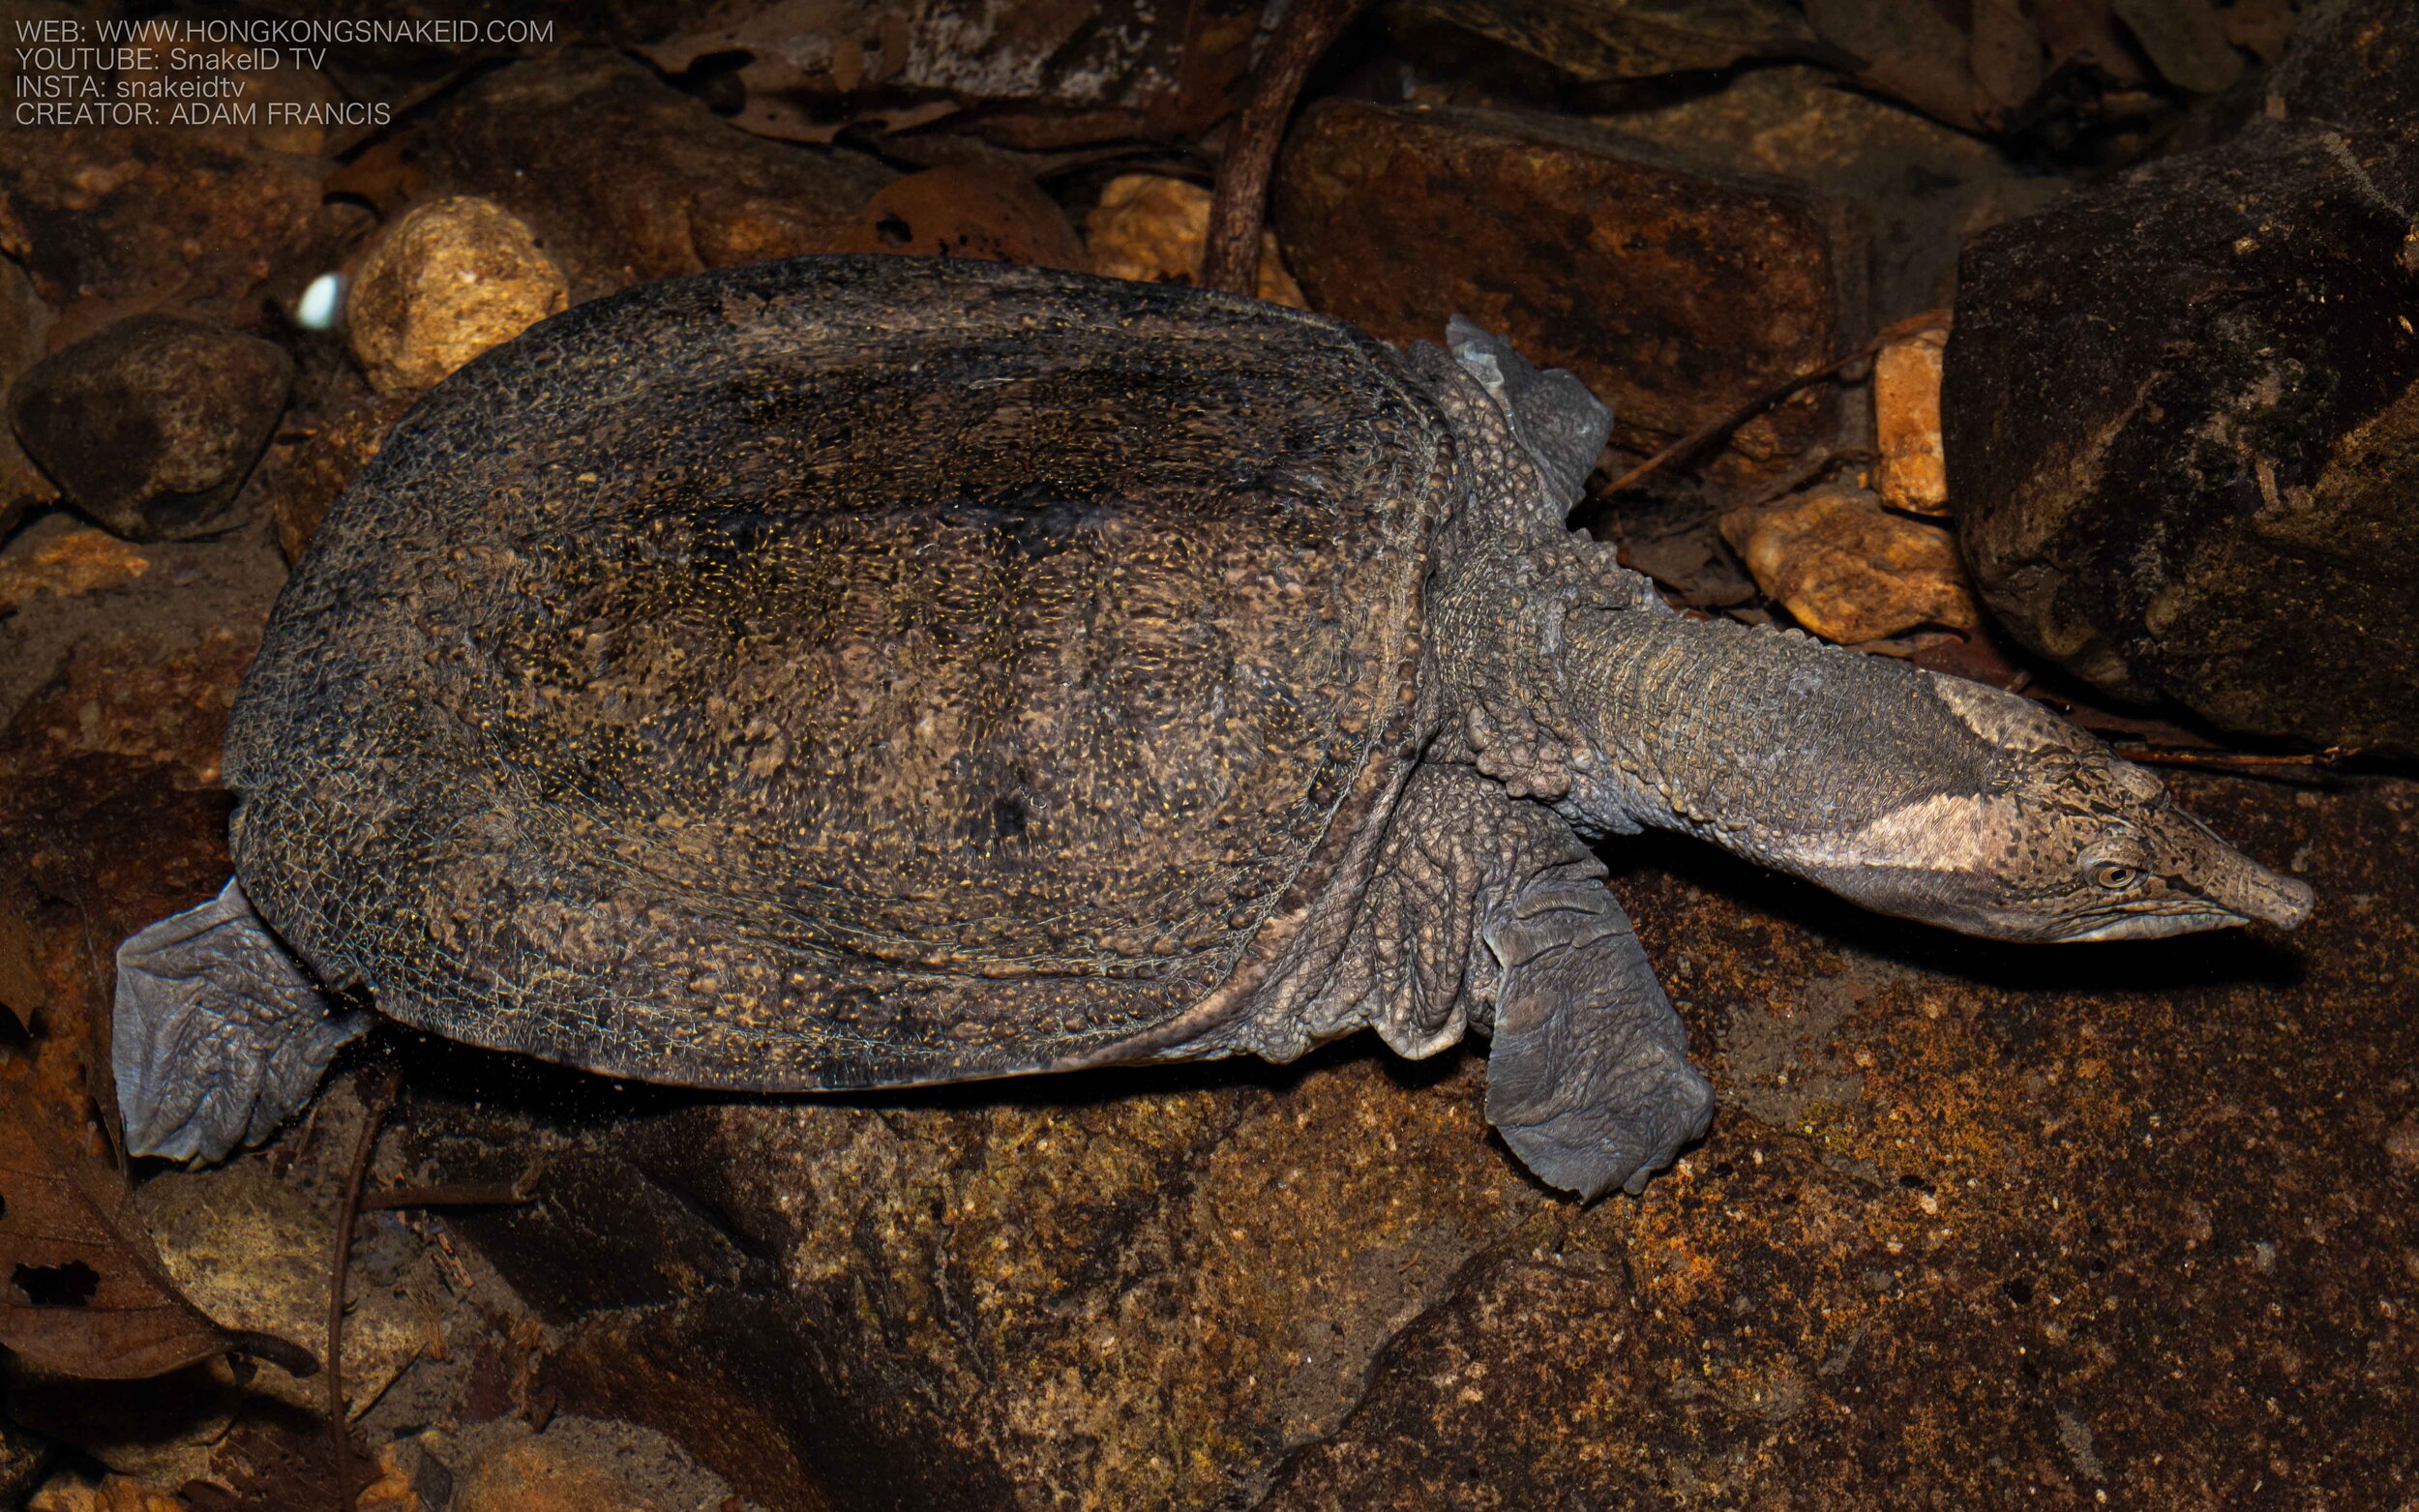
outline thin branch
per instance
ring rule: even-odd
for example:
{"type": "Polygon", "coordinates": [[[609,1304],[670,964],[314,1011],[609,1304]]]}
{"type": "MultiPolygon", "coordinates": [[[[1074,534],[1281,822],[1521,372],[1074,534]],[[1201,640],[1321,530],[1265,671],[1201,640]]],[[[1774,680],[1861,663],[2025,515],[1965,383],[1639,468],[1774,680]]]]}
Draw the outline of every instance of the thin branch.
{"type": "Polygon", "coordinates": [[[365,1111],[331,1247],[331,1290],[326,1347],[326,1399],[338,1512],[354,1512],[356,1500],[343,1382],[342,1340],[352,1231],[360,1209],[368,1171],[379,1129],[396,1097],[401,1078],[390,1069],[364,1078],[363,1092],[365,1111]]]}
{"type": "Polygon", "coordinates": [[[1257,293],[1260,246],[1269,180],[1285,125],[1310,70],[1368,0],[1295,0],[1278,22],[1252,77],[1250,95],[1233,126],[1215,182],[1205,250],[1203,286],[1247,296],[1257,293]]]}
{"type": "Polygon", "coordinates": [[[1856,363],[1876,357],[1883,348],[1923,331],[1942,328],[1944,318],[1935,311],[1892,324],[1865,345],[1811,370],[1799,372],[1763,391],[1732,412],[1673,443],[1618,478],[1604,490],[1607,495],[1624,491],[1671,463],[1680,460],[1806,387],[1831,377],[1856,363]]]}
{"type": "Polygon", "coordinates": [[[2137,763],[2234,771],[2253,777],[2274,773],[2281,776],[2329,772],[2357,757],[2362,753],[2352,748],[2331,747],[2319,752],[2297,754],[2261,754],[2159,746],[2136,742],[2111,746],[2116,755],[2137,763]]]}

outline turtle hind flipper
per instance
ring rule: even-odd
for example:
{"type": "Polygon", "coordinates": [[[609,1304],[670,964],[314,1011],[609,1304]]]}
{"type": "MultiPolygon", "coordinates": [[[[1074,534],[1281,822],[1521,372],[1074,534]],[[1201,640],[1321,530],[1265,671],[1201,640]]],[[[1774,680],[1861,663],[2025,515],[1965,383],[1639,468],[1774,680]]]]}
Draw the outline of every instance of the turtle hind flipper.
{"type": "Polygon", "coordinates": [[[1503,966],[1489,1058],[1486,1115],[1517,1156],[1544,1182],[1593,1198],[1619,1185],[1633,1194],[1711,1123],[1713,1087],[1687,1060],[1686,1032],[1654,975],[1629,922],[1599,879],[1585,875],[1542,877],[1508,901],[1483,929],[1483,937],[1503,966]]]}
{"type": "Polygon", "coordinates": [[[153,924],[126,939],[117,950],[111,1061],[128,1153],[216,1162],[240,1145],[257,1143],[309,1100],[337,1051],[369,1028],[366,1011],[333,1013],[315,983],[255,914],[237,881],[231,878],[214,899],[153,924]]]}

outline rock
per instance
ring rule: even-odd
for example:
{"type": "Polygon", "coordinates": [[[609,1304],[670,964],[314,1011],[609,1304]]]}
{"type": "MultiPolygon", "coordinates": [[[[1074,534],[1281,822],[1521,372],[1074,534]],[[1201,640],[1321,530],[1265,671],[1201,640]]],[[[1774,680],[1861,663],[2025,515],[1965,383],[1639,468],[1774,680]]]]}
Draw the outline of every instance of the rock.
{"type": "Polygon", "coordinates": [[[2101,192],[1985,234],[1969,247],[1946,360],[1942,407],[1950,496],[1975,584],[1996,617],[2024,644],[2120,697],[2172,699],[2216,724],[2249,733],[2388,752],[2419,752],[2419,711],[2408,669],[2418,664],[2419,497],[2419,246],[2406,206],[2419,204],[2419,133],[2263,119],[2227,145],[2138,168],[2101,192]]]}
{"type": "Polygon", "coordinates": [[[1743,511],[1722,518],[1722,531],[1767,596],[1780,603],[1801,625],[1821,638],[1851,644],[1877,640],[1927,623],[1971,630],[1980,619],[1947,529],[1889,513],[1871,492],[1852,487],[1832,487],[1765,509],[1743,511]]]}
{"type": "MultiPolygon", "coordinates": [[[[37,294],[27,274],[15,263],[0,257],[0,397],[45,353],[45,337],[52,320],[49,310],[37,294]]],[[[0,540],[5,540],[26,515],[56,500],[58,490],[26,455],[12,426],[0,425],[0,540]]]]}
{"type": "Polygon", "coordinates": [[[542,1436],[502,1443],[480,1458],[460,1481],[451,1512],[646,1512],[606,1466],[572,1455],[542,1436]]]}
{"type": "Polygon", "coordinates": [[[0,553],[0,615],[10,614],[31,602],[38,593],[73,597],[119,586],[139,578],[151,565],[141,550],[100,530],[73,529],[0,553]]]}
{"type": "Polygon", "coordinates": [[[361,1486],[356,1500],[356,1512],[448,1512],[453,1505],[454,1477],[426,1442],[439,1436],[430,1433],[393,1440],[377,1449],[368,1484],[361,1486]]]}
{"type": "MultiPolygon", "coordinates": [[[[0,1504],[20,1505],[45,1479],[55,1457],[53,1446],[45,1439],[5,1420],[0,1420],[0,1504]]],[[[0,987],[0,1003],[6,1000],[5,989],[0,987]]]]}
{"type": "Polygon", "coordinates": [[[1029,179],[978,172],[964,166],[942,166],[907,175],[881,189],[835,238],[831,251],[972,258],[1075,270],[1086,267],[1085,251],[1061,209],[1029,179]]]}
{"type": "Polygon", "coordinates": [[[1719,90],[1595,118],[1599,124],[1677,152],[1720,159],[1800,183],[1813,192],[1857,207],[1869,223],[1868,259],[1872,319],[1885,324],[1947,305],[1955,296],[1956,259],[1964,241],[1987,226],[2042,208],[2065,191],[2064,179],[2026,172],[1987,143],[1850,88],[1835,72],[1807,65],[1784,65],[1744,71],[1719,90]]]}
{"type": "Polygon", "coordinates": [[[1875,358],[1872,376],[1878,454],[1877,488],[1883,502],[1895,508],[1930,516],[1948,516],[1946,466],[1941,438],[1940,395],[1945,330],[1931,330],[1885,345],[1875,358]]]}
{"type": "MultiPolygon", "coordinates": [[[[1202,277],[1211,199],[1210,192],[1187,181],[1152,174],[1124,174],[1108,182],[1085,224],[1090,270],[1103,276],[1145,282],[1198,284],[1202,277]]],[[[1256,280],[1258,298],[1298,309],[1307,308],[1301,288],[1286,268],[1274,230],[1264,229],[1256,280]]]]}
{"type": "Polygon", "coordinates": [[[1402,1068],[1351,1042],[1286,1069],[1229,1062],[771,1104],[624,1087],[433,1044],[394,1135],[405,1157],[463,1179],[509,1179],[535,1154],[548,1162],[534,1205],[461,1215],[455,1241],[494,1260],[558,1331],[541,1376],[569,1410],[657,1426],[767,1508],[1357,1507],[1886,1504],[1919,1479],[1950,1505],[2088,1501],[2096,1483],[2156,1506],[2282,1473],[2354,1488],[2419,1473],[2396,1403],[2419,1386],[2419,1359],[2373,1303],[2406,1287],[2407,1187],[2379,1178],[2380,1102],[2403,1113],[2414,1033],[2400,964],[2419,946],[2419,784],[2380,777],[2323,793],[2181,773],[2181,799],[2261,854],[2295,855],[2330,900],[2285,951],[2238,934],[2127,954],[1989,945],[1876,917],[1673,837],[1616,845],[1620,892],[1723,1095],[1712,1135],[1639,1199],[1578,1206],[1535,1187],[1485,1136],[1478,1052],[1402,1068]],[[2089,1480],[2068,1447],[2083,1431],[2106,1480],[2089,1480]],[[2213,1388],[2208,1360],[2267,1362],[2213,1388]]]}
{"type": "MultiPolygon", "coordinates": [[[[353,1149],[362,1113],[358,1098],[343,1094],[316,1111],[327,1154],[306,1171],[277,1170],[267,1158],[242,1159],[216,1171],[164,1171],[140,1185],[136,1201],[171,1278],[189,1297],[223,1325],[274,1335],[301,1345],[322,1358],[329,1294],[328,1236],[343,1171],[334,1170],[353,1149]]],[[[433,1337],[434,1317],[410,1288],[357,1273],[349,1286],[343,1378],[349,1413],[356,1416],[368,1408],[433,1337]]],[[[263,1369],[253,1379],[248,1407],[255,1410],[269,1398],[314,1414],[325,1410],[325,1381],[263,1369]]],[[[356,1235],[357,1263],[375,1248],[377,1225],[395,1223],[392,1215],[367,1214],[356,1235]]]]}
{"type": "Polygon", "coordinates": [[[44,300],[63,311],[83,303],[104,318],[159,309],[248,328],[259,319],[263,292],[290,298],[311,276],[332,264],[363,222],[357,207],[322,204],[319,163],[247,141],[238,132],[194,127],[124,128],[87,127],[16,129],[0,133],[0,249],[22,263],[44,300]]]}
{"type": "Polygon", "coordinates": [[[295,448],[273,462],[266,496],[282,551],[289,562],[297,561],[329,507],[382,447],[386,435],[411,405],[417,392],[379,394],[360,389],[357,379],[350,388],[330,384],[295,421],[308,434],[295,448]]]}
{"type": "Polygon", "coordinates": [[[574,51],[509,67],[470,85],[427,130],[424,164],[439,193],[485,195],[523,220],[569,280],[574,302],[641,282],[728,265],[828,250],[869,198],[894,176],[874,158],[846,148],[790,145],[762,139],[722,122],[702,104],[618,54],[574,51]]]}
{"type": "Polygon", "coordinates": [[[249,142],[277,153],[313,157],[326,150],[334,133],[327,124],[343,98],[324,74],[282,50],[226,43],[141,48],[137,63],[117,70],[117,92],[121,98],[173,99],[163,92],[208,79],[227,91],[222,98],[231,104],[250,106],[249,120],[230,124],[249,142]]]}
{"type": "Polygon", "coordinates": [[[226,530],[241,518],[229,505],[265,445],[284,405],[293,371],[292,360],[276,344],[187,318],[142,314],[116,323],[33,366],[9,396],[12,419],[27,450],[77,508],[117,534],[138,541],[193,538],[226,530]]]}
{"type": "Polygon", "coordinates": [[[362,257],[354,272],[344,311],[351,349],[375,389],[386,394],[415,393],[433,385],[483,352],[509,340],[568,305],[565,276],[539,249],[526,224],[487,199],[450,196],[418,206],[386,230],[362,257]]]}
{"type": "Polygon", "coordinates": [[[106,1474],[96,1482],[77,1472],[69,1471],[45,1485],[27,1504],[27,1512],[190,1512],[190,1504],[181,1498],[152,1489],[126,1475],[106,1474]]]}
{"type": "MultiPolygon", "coordinates": [[[[1536,361],[1573,370],[1615,410],[1614,445],[1643,456],[1728,413],[1786,377],[1820,366],[1862,338],[1865,273],[1843,211],[1829,200],[1782,180],[1728,174],[1600,129],[1547,116],[1393,108],[1331,100],[1309,108],[1284,150],[1275,198],[1277,229],[1313,306],[1392,341],[1440,340],[1444,316],[1457,311],[1506,336],[1536,361]]],[[[1740,429],[1717,477],[1777,472],[1809,448],[1838,443],[1849,415],[1833,393],[1810,389],[1740,429]]]]}

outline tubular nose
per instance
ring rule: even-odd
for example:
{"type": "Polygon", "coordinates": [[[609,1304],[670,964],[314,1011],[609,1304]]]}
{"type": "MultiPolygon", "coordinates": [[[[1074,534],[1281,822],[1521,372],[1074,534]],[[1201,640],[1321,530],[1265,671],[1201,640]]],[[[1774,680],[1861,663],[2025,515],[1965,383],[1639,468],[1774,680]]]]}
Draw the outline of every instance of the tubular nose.
{"type": "Polygon", "coordinates": [[[2231,884],[2219,895],[2217,902],[2246,917],[2288,930],[2298,927],[2311,913],[2314,896],[2312,887],[2299,879],[2284,876],[2244,859],[2239,869],[2227,880],[2231,884]]]}

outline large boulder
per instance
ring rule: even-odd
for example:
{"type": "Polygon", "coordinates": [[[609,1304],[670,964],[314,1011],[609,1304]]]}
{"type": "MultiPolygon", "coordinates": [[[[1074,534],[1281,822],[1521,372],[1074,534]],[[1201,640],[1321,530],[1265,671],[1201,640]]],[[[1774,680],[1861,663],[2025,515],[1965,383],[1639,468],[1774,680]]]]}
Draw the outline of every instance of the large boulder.
{"type": "Polygon", "coordinates": [[[1632,844],[1620,889],[1724,1100],[1709,1139],[1643,1195],[1581,1206],[1538,1187],[1485,1133],[1480,1052],[1405,1065],[1359,1040],[1284,1069],[1241,1061],[832,1098],[722,1100],[618,1086],[442,1045],[419,1052],[397,1135],[400,1158],[452,1180],[508,1180],[542,1163],[535,1203],[463,1216],[459,1228],[556,1330],[539,1379],[568,1411],[653,1426],[770,1509],[1307,1508],[1895,1504],[1916,1483],[1956,1506],[2194,1503],[2279,1476],[2345,1492],[2419,1470],[2392,1404],[2419,1386],[2419,1362],[2374,1302],[2408,1287],[2406,1080],[2413,1029],[2392,963],[2418,944],[2419,876],[2396,853],[2419,837],[2419,789],[2380,781],[2318,798],[2238,780],[2193,778],[2186,799],[2264,855],[2295,856],[2337,906],[2295,936],[2302,962],[2246,934],[2098,951],[1989,946],[1878,919],[1685,843],[1632,844]]]}
{"type": "MultiPolygon", "coordinates": [[[[1394,341],[1438,338],[1445,315],[1459,312],[1503,335],[1537,361],[1576,371],[1615,411],[1614,444],[1635,453],[1653,452],[1863,341],[1867,284],[1862,245],[1841,203],[1790,180],[1726,169],[1583,122],[1542,115],[1386,106],[1337,99],[1312,105],[1285,147],[1274,195],[1275,222],[1290,264],[1313,306],[1394,341]]],[[[1839,444],[1846,412],[1828,390],[1810,390],[1738,428],[1723,473],[1778,468],[1811,447],[1839,444]]]]}
{"type": "Polygon", "coordinates": [[[24,447],[76,507],[112,531],[134,540],[188,539],[225,531],[243,519],[235,497],[269,440],[291,387],[295,364],[280,345],[223,327],[175,316],[146,313],[119,321],[32,366],[9,394],[10,417],[24,447]]]}
{"type": "Polygon", "coordinates": [[[2387,0],[2327,6],[2309,17],[2275,79],[2268,112],[2228,144],[2136,169],[2106,189],[1982,235],[1966,252],[1942,392],[1949,491],[1974,579],[1995,615],[2031,648],[2120,697],[2172,699],[2218,725],[2256,734],[2404,754],[2419,750],[2419,710],[2410,670],[2419,657],[2419,20],[2387,0]]]}

